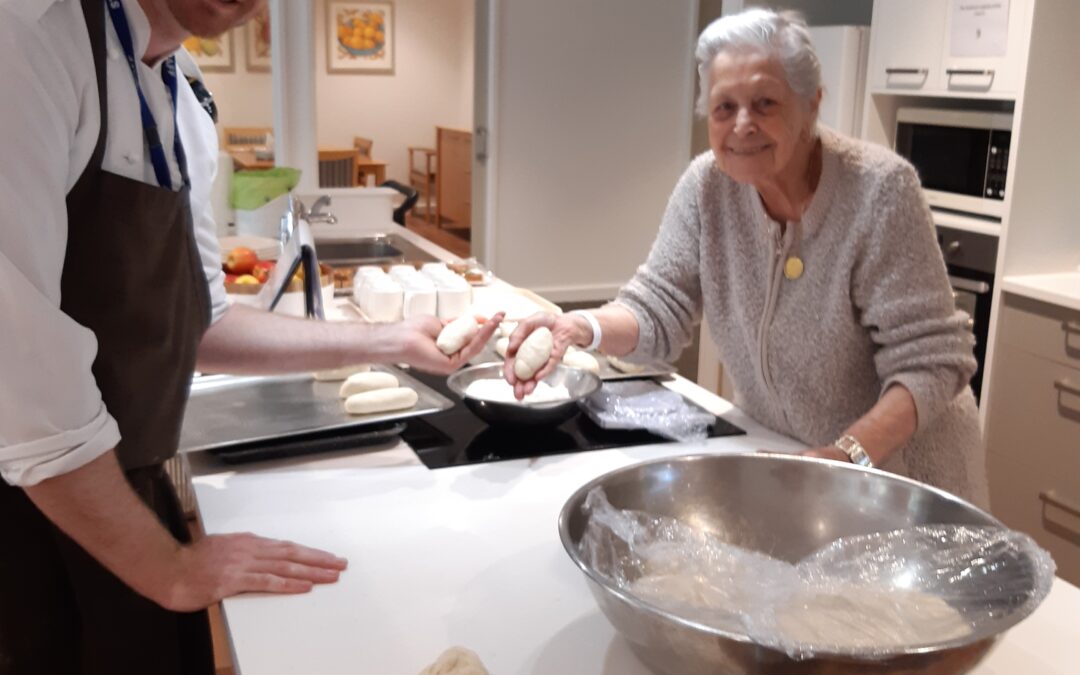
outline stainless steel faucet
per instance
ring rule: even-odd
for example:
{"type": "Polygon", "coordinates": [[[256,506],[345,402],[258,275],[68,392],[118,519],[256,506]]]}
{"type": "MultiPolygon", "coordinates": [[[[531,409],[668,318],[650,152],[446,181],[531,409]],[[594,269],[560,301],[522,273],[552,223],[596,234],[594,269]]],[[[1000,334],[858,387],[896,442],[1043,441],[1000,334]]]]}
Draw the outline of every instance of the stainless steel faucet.
{"type": "Polygon", "coordinates": [[[334,214],[321,210],[331,204],[331,198],[327,195],[323,195],[317,198],[311,209],[307,210],[303,202],[294,194],[290,193],[288,201],[288,209],[281,219],[280,224],[280,237],[282,244],[286,243],[291,237],[294,231],[296,223],[301,219],[305,220],[310,224],[320,223],[331,224],[336,224],[337,220],[334,214]]]}

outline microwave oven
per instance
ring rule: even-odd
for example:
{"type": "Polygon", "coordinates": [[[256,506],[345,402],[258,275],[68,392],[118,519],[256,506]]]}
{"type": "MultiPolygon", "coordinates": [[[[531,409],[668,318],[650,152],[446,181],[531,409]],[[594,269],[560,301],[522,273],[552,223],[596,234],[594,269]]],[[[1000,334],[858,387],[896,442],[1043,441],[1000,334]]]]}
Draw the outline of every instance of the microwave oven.
{"type": "Polygon", "coordinates": [[[1003,214],[1012,123],[1012,113],[924,108],[899,108],[897,114],[895,150],[914,165],[920,177],[924,192],[931,207],[958,211],[1000,219],[1003,214]]]}

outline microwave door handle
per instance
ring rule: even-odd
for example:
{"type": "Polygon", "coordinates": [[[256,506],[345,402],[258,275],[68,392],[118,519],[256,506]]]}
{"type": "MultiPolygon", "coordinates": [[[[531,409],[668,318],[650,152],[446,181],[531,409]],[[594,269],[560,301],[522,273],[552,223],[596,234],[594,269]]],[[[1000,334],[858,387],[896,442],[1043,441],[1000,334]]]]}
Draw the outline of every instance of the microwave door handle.
{"type": "Polygon", "coordinates": [[[985,294],[989,292],[990,288],[989,284],[985,282],[966,279],[949,274],[948,280],[953,288],[979,295],[985,294]]]}

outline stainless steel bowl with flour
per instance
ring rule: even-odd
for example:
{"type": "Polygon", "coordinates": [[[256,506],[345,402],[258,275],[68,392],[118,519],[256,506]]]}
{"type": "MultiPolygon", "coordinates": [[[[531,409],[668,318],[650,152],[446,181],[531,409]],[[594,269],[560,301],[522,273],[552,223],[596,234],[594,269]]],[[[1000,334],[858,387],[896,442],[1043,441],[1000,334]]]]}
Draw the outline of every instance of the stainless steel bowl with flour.
{"type": "Polygon", "coordinates": [[[503,362],[497,362],[467,367],[452,374],[447,381],[448,387],[464,401],[467,407],[483,420],[494,425],[545,426],[557,426],[579,413],[578,402],[598,390],[601,384],[597,376],[587,371],[560,365],[539,383],[544,385],[539,396],[529,401],[521,402],[514,399],[512,390],[503,378],[503,362]]]}
{"type": "Polygon", "coordinates": [[[583,573],[599,607],[640,658],[658,673],[961,673],[970,670],[992,646],[997,636],[1028,616],[1043,599],[1054,576],[1049,556],[1020,533],[1009,533],[992,516],[951,495],[919,483],[881,471],[810,458],[764,455],[700,455],[657,460],[616,470],[587,483],[566,501],[558,525],[565,549],[583,573]],[[918,629],[875,642],[836,633],[860,616],[876,624],[918,629]],[[594,544],[596,513],[612,517],[603,523],[614,536],[594,544]],[[840,648],[788,649],[792,642],[847,642],[840,648]],[[944,628],[930,633],[909,623],[915,614],[944,628]],[[844,579],[849,586],[803,584],[824,577],[844,579]],[[976,555],[951,555],[970,540],[975,542],[976,555]],[[640,556],[642,541],[653,546],[654,559],[640,556]],[[996,531],[1016,536],[997,547],[996,531]],[[611,506],[597,512],[598,492],[611,506]],[[950,555],[940,557],[942,537],[950,555]],[[687,541],[710,545],[686,548],[687,541]],[[799,595],[806,588],[826,591],[799,595]]]}

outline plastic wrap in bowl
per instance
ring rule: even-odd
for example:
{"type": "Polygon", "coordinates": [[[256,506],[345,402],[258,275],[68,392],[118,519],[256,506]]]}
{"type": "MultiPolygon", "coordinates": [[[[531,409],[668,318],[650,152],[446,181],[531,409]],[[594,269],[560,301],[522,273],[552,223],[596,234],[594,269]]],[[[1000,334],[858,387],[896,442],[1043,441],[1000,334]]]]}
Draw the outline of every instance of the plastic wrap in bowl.
{"type": "MultiPolygon", "coordinates": [[[[559,529],[565,549],[584,574],[599,607],[640,658],[658,673],[965,673],[979,662],[999,634],[1028,616],[1045,596],[1053,577],[1053,563],[1034,544],[987,549],[986,559],[937,558],[931,545],[908,557],[886,533],[935,531],[934,525],[961,531],[1001,531],[1001,522],[957,497],[914,481],[873,469],[803,457],[753,454],[749,455],[691,456],[659,460],[620,469],[593,480],[572,494],[560,514],[559,529]],[[626,552],[615,546],[605,549],[606,563],[582,542],[590,528],[584,505],[593,488],[601,488],[614,509],[634,511],[692,526],[693,531],[740,549],[741,580],[736,597],[746,597],[745,586],[759,586],[764,602],[777,601],[776,588],[766,583],[777,567],[827,562],[823,569],[888,589],[922,589],[952,605],[973,628],[956,637],[933,636],[924,643],[865,649],[817,649],[794,654],[778,636],[753,634],[755,604],[739,605],[722,627],[705,616],[646,599],[611,571],[611,560],[621,561],[626,552]],[[847,542],[846,557],[837,557],[833,548],[838,541],[847,542]],[[874,549],[860,549],[866,536],[873,537],[874,549]],[[867,550],[888,555],[858,557],[867,550]]],[[[673,552],[670,539],[664,541],[669,562],[673,552]]],[[[668,538],[671,529],[659,529],[668,538]]]]}

